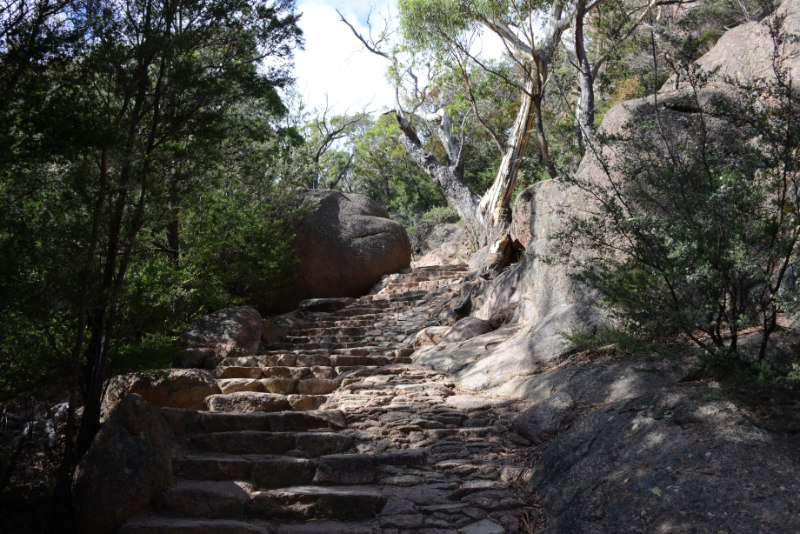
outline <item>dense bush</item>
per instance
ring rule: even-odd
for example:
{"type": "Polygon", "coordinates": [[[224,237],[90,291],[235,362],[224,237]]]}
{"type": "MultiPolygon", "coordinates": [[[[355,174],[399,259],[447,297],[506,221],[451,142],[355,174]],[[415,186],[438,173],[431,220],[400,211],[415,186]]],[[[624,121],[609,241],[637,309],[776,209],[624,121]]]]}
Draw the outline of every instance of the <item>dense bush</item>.
{"type": "MultiPolygon", "coordinates": [[[[726,367],[753,367],[739,349],[742,330],[755,327],[761,336],[754,360],[763,368],[770,337],[778,328],[778,319],[798,310],[798,288],[794,281],[800,234],[800,100],[776,52],[773,78],[744,85],[729,82],[723,90],[707,88],[708,76],[688,67],[683,73],[688,85],[683,98],[665,104],[654,97],[638,106],[635,118],[621,134],[601,136],[594,149],[606,174],[605,180],[570,177],[569,182],[585,190],[596,202],[597,214],[571,219],[571,235],[594,253],[579,278],[603,294],[607,307],[635,332],[656,337],[681,333],[695,342],[716,362],[726,367]]],[[[771,31],[778,51],[783,37],[775,26],[771,31]]]]}

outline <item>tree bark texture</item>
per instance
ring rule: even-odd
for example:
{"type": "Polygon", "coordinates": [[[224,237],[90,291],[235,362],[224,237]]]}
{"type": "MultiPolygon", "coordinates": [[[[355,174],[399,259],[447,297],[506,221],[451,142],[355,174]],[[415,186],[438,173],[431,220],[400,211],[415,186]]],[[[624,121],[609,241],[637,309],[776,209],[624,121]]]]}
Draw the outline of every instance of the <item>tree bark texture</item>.
{"type": "Polygon", "coordinates": [[[466,185],[461,174],[459,162],[457,161],[450,165],[445,165],[423,147],[421,142],[409,121],[398,112],[397,116],[398,124],[403,134],[400,138],[401,143],[409,155],[420,168],[437,184],[450,205],[459,215],[473,243],[478,246],[484,246],[487,242],[487,234],[486,229],[479,216],[478,209],[480,198],[466,185]]]}
{"type": "Polygon", "coordinates": [[[581,147],[584,141],[591,142],[595,133],[594,122],[595,110],[593,85],[594,81],[594,73],[585,50],[584,33],[584,19],[587,14],[583,2],[578,2],[575,18],[575,53],[577,61],[580,90],[579,98],[576,104],[575,120],[576,128],[576,144],[581,147]]]}
{"type": "Polygon", "coordinates": [[[510,204],[520,166],[529,141],[531,132],[535,123],[535,109],[533,97],[534,85],[534,79],[529,74],[521,99],[520,107],[506,144],[504,155],[492,186],[483,196],[480,202],[480,214],[486,228],[492,237],[499,237],[508,227],[511,221],[510,204]]]}

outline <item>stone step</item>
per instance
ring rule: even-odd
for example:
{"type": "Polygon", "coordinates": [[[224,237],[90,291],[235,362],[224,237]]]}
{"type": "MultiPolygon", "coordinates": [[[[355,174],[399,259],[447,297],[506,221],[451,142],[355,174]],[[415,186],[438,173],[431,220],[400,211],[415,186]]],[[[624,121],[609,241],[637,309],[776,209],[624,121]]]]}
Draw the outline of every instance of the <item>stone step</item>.
{"type": "Polygon", "coordinates": [[[249,358],[242,361],[242,365],[230,366],[218,366],[214,372],[218,379],[260,379],[262,376],[262,372],[256,361],[256,365],[246,365],[251,359],[249,358]]]}
{"type": "Polygon", "coordinates": [[[294,448],[295,442],[295,435],[291,432],[276,432],[249,430],[241,431],[218,432],[194,435],[189,442],[192,449],[204,452],[241,455],[248,454],[274,455],[285,453],[294,448]]]}
{"type": "Polygon", "coordinates": [[[281,366],[290,367],[305,367],[330,366],[329,350],[319,351],[305,351],[302,353],[291,351],[280,350],[276,351],[266,351],[258,356],[258,363],[263,367],[281,366]]]}
{"type": "MultiPolygon", "coordinates": [[[[401,311],[405,311],[414,304],[412,303],[400,302],[398,303],[391,303],[391,305],[383,306],[367,306],[356,308],[351,308],[343,310],[337,313],[337,317],[359,318],[365,320],[369,317],[379,316],[383,316],[401,311]]],[[[374,304],[380,301],[370,301],[374,304]]]]}
{"type": "Polygon", "coordinates": [[[173,474],[181,479],[192,480],[231,480],[250,481],[256,488],[269,489],[313,482],[319,484],[367,484],[376,482],[379,466],[420,466],[425,464],[429,454],[426,449],[400,449],[385,451],[379,454],[345,454],[353,445],[352,437],[333,432],[275,433],[271,436],[266,436],[262,433],[245,432],[241,433],[223,433],[195,436],[192,440],[192,447],[210,452],[186,452],[173,459],[173,474]],[[235,434],[240,434],[241,441],[237,441],[235,434]]]}
{"type": "Polygon", "coordinates": [[[289,341],[299,350],[304,352],[303,347],[325,348],[331,350],[342,348],[348,348],[359,347],[367,345],[371,342],[384,340],[397,335],[397,333],[383,331],[379,332],[371,329],[358,336],[342,335],[332,335],[322,334],[313,336],[314,341],[310,342],[297,342],[289,341]]]}
{"type": "MultiPolygon", "coordinates": [[[[383,357],[388,359],[413,355],[414,349],[410,347],[389,347],[371,344],[365,344],[357,347],[342,347],[329,351],[330,354],[298,353],[281,351],[276,353],[268,353],[259,355],[257,360],[261,368],[278,367],[332,367],[332,358],[338,355],[349,356],[368,356],[378,358],[383,357]]],[[[232,365],[238,363],[237,359],[228,358],[223,363],[232,365]]],[[[316,376],[321,376],[325,371],[320,370],[316,372],[316,376]]],[[[244,364],[250,360],[243,360],[244,364]]]]}
{"type": "Polygon", "coordinates": [[[356,337],[363,336],[374,330],[374,323],[365,320],[365,324],[357,326],[349,325],[334,326],[306,325],[299,329],[289,331],[286,337],[282,338],[281,341],[294,342],[302,342],[297,340],[306,339],[316,340],[321,337],[339,338],[346,337],[356,337]],[[309,326],[317,326],[314,328],[309,328],[309,326]]]}
{"type": "Polygon", "coordinates": [[[380,533],[380,528],[376,522],[361,522],[357,523],[333,521],[310,521],[299,524],[281,524],[260,520],[237,520],[180,518],[150,515],[134,519],[125,524],[119,531],[120,534],[376,534],[380,533]]]}
{"type": "MultiPolygon", "coordinates": [[[[399,302],[408,301],[416,301],[423,298],[427,295],[427,291],[413,288],[408,288],[411,290],[397,292],[393,292],[389,295],[374,294],[370,296],[372,302],[379,301],[399,302]],[[379,296],[382,298],[375,298],[379,296]]],[[[388,288],[384,291],[387,293],[395,288],[388,288]]]]}
{"type": "Polygon", "coordinates": [[[251,484],[246,482],[229,480],[222,481],[196,480],[182,480],[178,479],[162,492],[159,498],[159,508],[168,515],[211,518],[209,519],[244,518],[255,491],[251,484]]]}
{"type": "Polygon", "coordinates": [[[250,482],[238,481],[183,480],[178,478],[159,497],[159,510],[166,515],[219,519],[239,518],[304,520],[309,519],[340,519],[347,520],[371,518],[380,511],[386,501],[379,489],[372,486],[324,486],[298,485],[269,490],[259,491],[250,482]]]}
{"type": "Polygon", "coordinates": [[[171,408],[159,408],[161,413],[177,436],[190,436],[195,434],[206,433],[246,431],[260,431],[283,432],[287,431],[338,430],[345,428],[346,424],[344,414],[339,410],[315,410],[301,411],[237,413],[208,412],[171,408]]]}
{"type": "Polygon", "coordinates": [[[272,455],[285,454],[296,457],[313,458],[348,451],[352,446],[354,440],[350,436],[333,432],[271,432],[249,430],[206,433],[193,436],[189,442],[192,452],[189,456],[193,458],[198,457],[220,459],[234,455],[237,459],[249,455],[272,455]]]}
{"type": "Polygon", "coordinates": [[[167,517],[163,516],[150,515],[132,519],[124,524],[118,532],[122,534],[271,534],[275,532],[275,528],[270,522],[254,520],[209,519],[167,517]]]}
{"type": "Polygon", "coordinates": [[[283,524],[277,526],[276,534],[379,534],[381,531],[379,525],[375,521],[354,523],[347,523],[335,521],[309,521],[301,524],[283,524]]]}
{"type": "MultiPolygon", "coordinates": [[[[281,412],[292,408],[284,394],[252,391],[239,391],[226,394],[217,394],[206,397],[205,404],[209,411],[214,412],[237,413],[268,412],[281,412]]],[[[295,380],[291,385],[295,385],[299,383],[295,380]]]]}
{"type": "Polygon", "coordinates": [[[259,492],[254,496],[250,505],[250,513],[255,516],[266,518],[281,518],[301,520],[310,519],[338,519],[347,520],[371,518],[381,510],[386,501],[379,489],[371,486],[294,486],[291,487],[259,492]]]}
{"type": "Polygon", "coordinates": [[[288,343],[280,342],[270,345],[272,349],[278,351],[299,351],[298,357],[303,353],[307,353],[315,349],[324,349],[328,351],[343,349],[378,346],[388,342],[384,338],[377,338],[371,339],[355,338],[349,339],[324,341],[304,343],[288,343]]]}
{"type": "Polygon", "coordinates": [[[389,362],[390,358],[382,355],[366,354],[362,355],[354,354],[337,354],[332,356],[331,357],[331,364],[336,368],[346,366],[381,366],[385,365],[389,362]]]}
{"type": "MultiPolygon", "coordinates": [[[[296,343],[279,341],[269,345],[271,351],[286,351],[295,350],[299,348],[296,343]]],[[[320,343],[309,343],[304,346],[305,349],[315,349],[320,348],[320,343]]]]}

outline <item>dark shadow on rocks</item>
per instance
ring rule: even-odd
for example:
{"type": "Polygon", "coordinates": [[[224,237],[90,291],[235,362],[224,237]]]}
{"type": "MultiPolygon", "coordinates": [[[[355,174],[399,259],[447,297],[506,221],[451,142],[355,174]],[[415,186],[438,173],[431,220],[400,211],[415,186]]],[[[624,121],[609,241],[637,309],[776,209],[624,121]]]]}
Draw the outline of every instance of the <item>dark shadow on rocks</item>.
{"type": "Polygon", "coordinates": [[[797,446],[797,433],[782,435],[766,431],[749,411],[725,399],[708,399],[708,390],[702,385],[677,385],[655,390],[642,397],[604,406],[574,422],[571,428],[553,439],[536,466],[533,481],[548,515],[547,532],[590,532],[595,533],[640,532],[795,532],[800,528],[800,450],[797,446]]]}

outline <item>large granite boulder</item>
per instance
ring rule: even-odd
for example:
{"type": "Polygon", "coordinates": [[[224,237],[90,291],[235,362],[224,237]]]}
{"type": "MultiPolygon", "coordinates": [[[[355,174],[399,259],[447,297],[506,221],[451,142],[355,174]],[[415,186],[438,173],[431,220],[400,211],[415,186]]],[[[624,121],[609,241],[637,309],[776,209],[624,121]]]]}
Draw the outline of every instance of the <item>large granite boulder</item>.
{"type": "MultiPolygon", "coordinates": [[[[726,80],[730,79],[740,82],[747,83],[757,79],[774,79],[773,63],[774,45],[769,26],[764,23],[775,19],[771,16],[768,21],[760,22],[749,22],[735,27],[723,34],[713,47],[696,62],[705,72],[715,72],[712,83],[722,87],[727,84],[726,80]]],[[[782,43],[783,68],[787,69],[787,73],[794,82],[793,89],[796,94],[800,94],[800,84],[795,83],[800,77],[800,41],[797,37],[800,33],[800,3],[796,0],[785,0],[776,11],[775,16],[784,17],[782,29],[787,35],[793,35],[782,43]]],[[[673,87],[674,77],[665,83],[664,88],[673,87]]]]}
{"type": "Polygon", "coordinates": [[[297,230],[293,245],[294,250],[300,262],[293,289],[282,301],[278,308],[291,310],[302,300],[313,298],[332,297],[353,297],[363,295],[384,275],[396,272],[409,266],[411,259],[411,244],[403,226],[399,223],[390,219],[389,215],[382,207],[363,195],[349,194],[328,190],[314,190],[304,193],[304,200],[309,208],[297,230]]]}
{"type": "Polygon", "coordinates": [[[138,395],[133,394],[125,397],[97,435],[90,449],[81,461],[75,473],[72,491],[77,532],[89,534],[115,533],[127,519],[145,510],[161,490],[169,483],[171,470],[171,446],[173,439],[170,427],[155,408],[138,395]]]}
{"type": "Polygon", "coordinates": [[[187,331],[179,338],[178,342],[181,346],[191,349],[203,348],[213,350],[218,358],[251,355],[257,353],[261,343],[263,320],[257,309],[247,306],[239,306],[216,311],[203,317],[191,325],[187,331]]]}
{"type": "Polygon", "coordinates": [[[172,369],[130,373],[113,377],[108,382],[101,407],[102,417],[107,417],[114,411],[121,400],[131,393],[137,394],[154,406],[201,410],[205,408],[205,398],[211,395],[222,393],[215,378],[209,371],[198,369],[172,369]]]}

